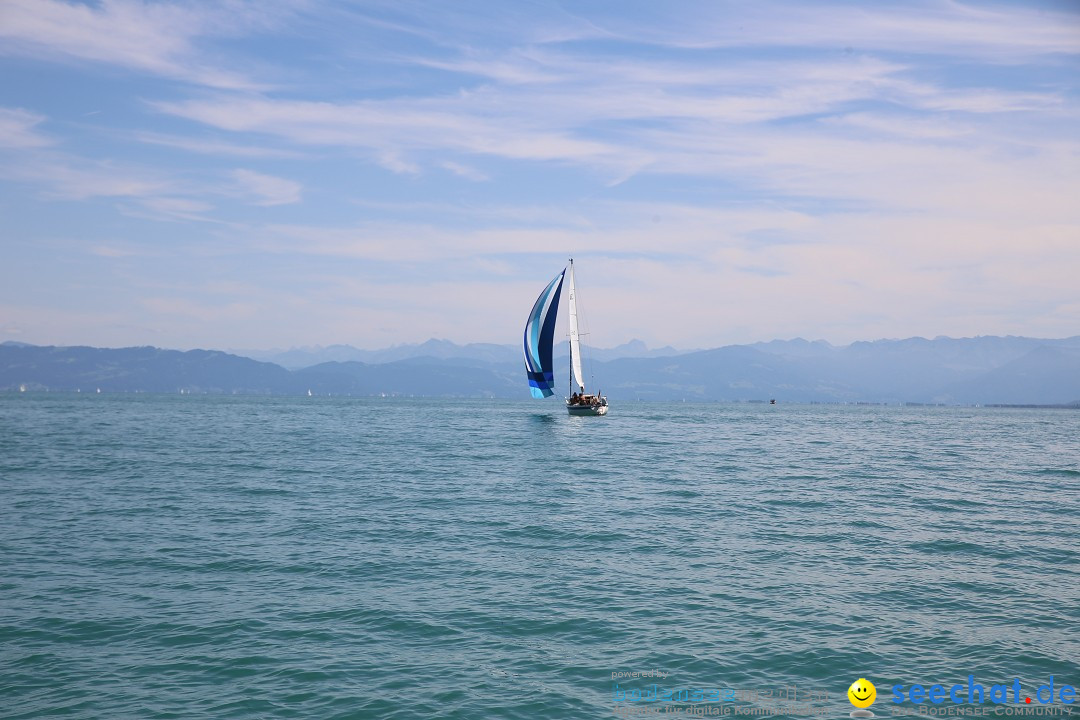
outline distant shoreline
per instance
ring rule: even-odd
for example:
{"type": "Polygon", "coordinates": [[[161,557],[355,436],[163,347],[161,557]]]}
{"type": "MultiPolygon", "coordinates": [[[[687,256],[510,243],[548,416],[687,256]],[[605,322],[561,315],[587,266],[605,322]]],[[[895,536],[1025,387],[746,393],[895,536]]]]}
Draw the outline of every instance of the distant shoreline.
{"type": "MultiPolygon", "coordinates": [[[[1080,407],[1080,337],[1057,339],[987,337],[886,340],[837,347],[800,340],[772,342],[755,346],[731,346],[673,355],[600,358],[586,354],[585,373],[604,380],[595,387],[614,402],[756,402],[931,406],[1063,408],[1080,407]]],[[[275,363],[213,350],[176,351],[151,347],[110,348],[38,346],[0,342],[0,389],[97,392],[148,392],[168,394],[238,394],[292,396],[523,398],[528,388],[520,349],[491,346],[457,346],[445,341],[413,352],[437,351],[443,354],[361,360],[332,360],[293,369],[275,363]]],[[[566,358],[554,358],[559,376],[566,368],[566,358]]],[[[643,343],[628,350],[645,352],[643,343]]]]}

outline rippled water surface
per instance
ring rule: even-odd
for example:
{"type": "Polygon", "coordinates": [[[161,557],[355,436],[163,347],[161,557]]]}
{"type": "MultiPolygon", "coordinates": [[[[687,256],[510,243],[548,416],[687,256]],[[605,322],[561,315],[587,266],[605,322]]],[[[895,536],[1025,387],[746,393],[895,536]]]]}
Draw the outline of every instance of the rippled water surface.
{"type": "MultiPolygon", "coordinates": [[[[661,670],[669,686],[826,689],[831,717],[847,715],[846,686],[862,675],[878,684],[879,708],[894,684],[984,681],[1080,685],[1080,411],[739,405],[615,405],[606,418],[569,418],[555,402],[527,402],[6,394],[0,398],[0,696],[3,717],[160,718],[570,718],[615,717],[613,672],[661,670]]],[[[652,680],[630,679],[619,688],[645,689],[652,680]]]]}

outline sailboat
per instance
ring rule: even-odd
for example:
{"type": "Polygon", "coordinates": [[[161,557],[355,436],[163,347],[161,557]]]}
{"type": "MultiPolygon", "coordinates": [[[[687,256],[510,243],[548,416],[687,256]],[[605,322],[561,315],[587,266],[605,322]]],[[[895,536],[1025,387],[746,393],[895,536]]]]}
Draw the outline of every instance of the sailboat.
{"type": "Polygon", "coordinates": [[[570,395],[565,400],[567,410],[570,415],[606,415],[608,408],[607,398],[598,393],[590,394],[586,392],[581,360],[581,348],[573,260],[570,259],[568,267],[563,269],[545,288],[536,301],[529,315],[524,332],[524,350],[526,370],[532,396],[537,399],[554,395],[554,384],[552,350],[556,320],[563,282],[568,276],[569,336],[570,362],[570,395]]]}

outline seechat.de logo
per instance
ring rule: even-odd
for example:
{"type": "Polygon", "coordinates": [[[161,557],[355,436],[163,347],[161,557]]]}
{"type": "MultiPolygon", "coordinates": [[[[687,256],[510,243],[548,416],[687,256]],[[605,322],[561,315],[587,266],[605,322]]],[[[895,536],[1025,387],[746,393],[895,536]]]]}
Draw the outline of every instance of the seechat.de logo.
{"type": "Polygon", "coordinates": [[[1010,703],[1030,705],[1034,702],[1043,705],[1059,702],[1064,705],[1071,705],[1077,700],[1077,690],[1072,685],[1060,685],[1055,688],[1054,676],[1050,676],[1048,684],[1040,685],[1033,694],[1023,690],[1019,679],[1014,679],[1011,684],[995,684],[984,686],[976,682],[973,675],[969,675],[966,684],[955,684],[950,686],[941,684],[933,684],[928,687],[920,684],[913,684],[909,687],[902,684],[891,686],[892,702],[899,704],[907,700],[917,705],[928,703],[936,705],[948,701],[956,703],[982,704],[986,702],[999,705],[1010,703]]]}

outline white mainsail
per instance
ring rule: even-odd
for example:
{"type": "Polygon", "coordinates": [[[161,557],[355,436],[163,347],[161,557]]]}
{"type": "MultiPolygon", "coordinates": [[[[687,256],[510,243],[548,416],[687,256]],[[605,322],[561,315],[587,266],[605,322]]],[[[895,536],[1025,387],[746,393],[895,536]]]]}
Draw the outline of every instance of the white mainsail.
{"type": "Polygon", "coordinates": [[[584,392],[584,383],[582,367],[579,331],[573,262],[571,259],[569,270],[569,316],[570,352],[573,376],[578,388],[577,392],[584,392]]]}

